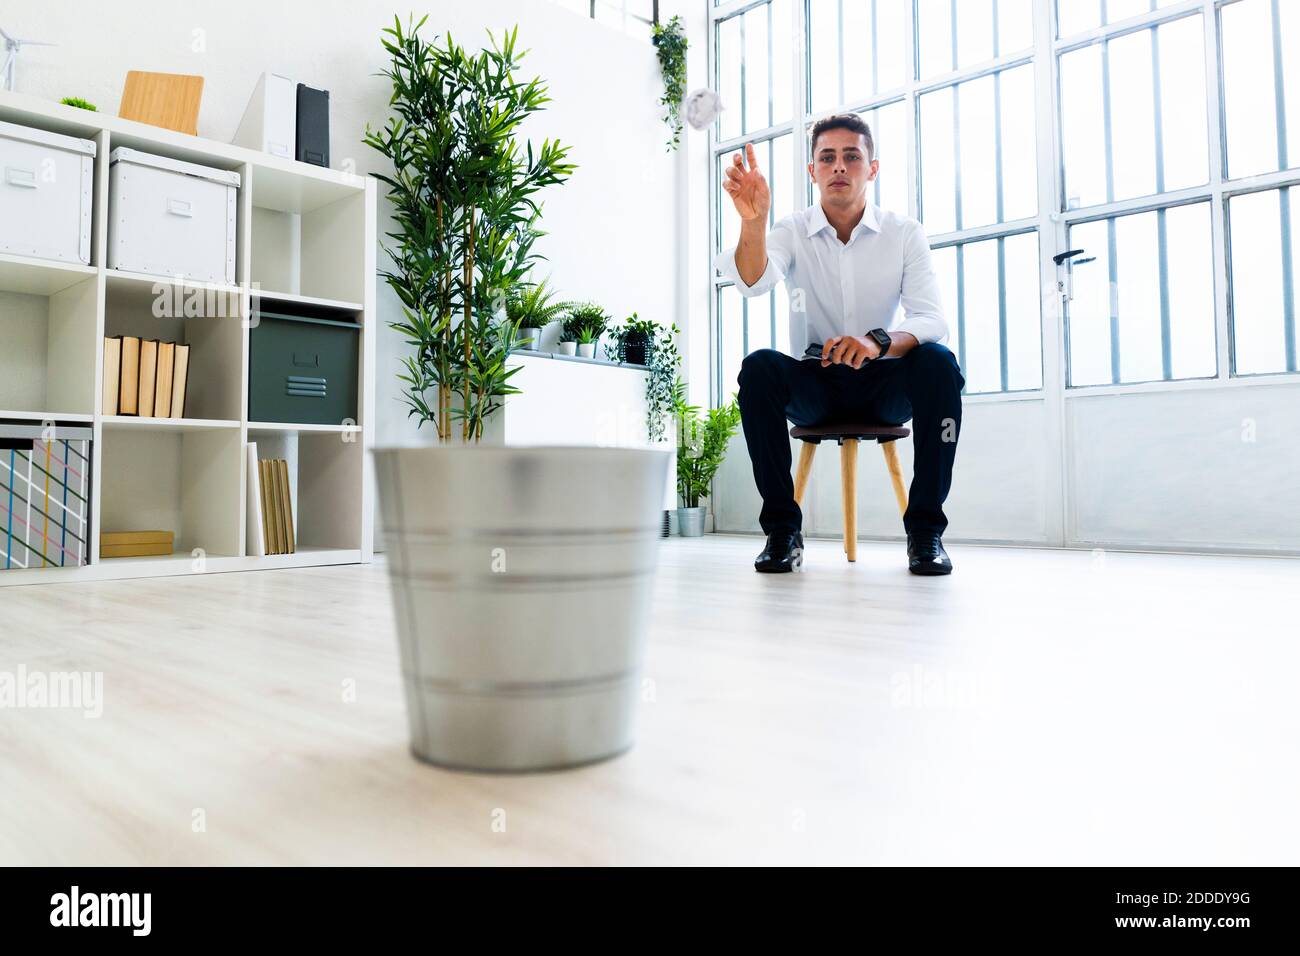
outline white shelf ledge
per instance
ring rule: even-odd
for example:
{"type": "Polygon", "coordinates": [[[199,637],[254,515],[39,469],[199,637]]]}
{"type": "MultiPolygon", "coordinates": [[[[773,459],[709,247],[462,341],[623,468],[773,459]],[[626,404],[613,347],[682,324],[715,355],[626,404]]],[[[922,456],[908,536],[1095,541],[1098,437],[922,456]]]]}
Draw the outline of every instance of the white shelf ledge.
{"type": "Polygon", "coordinates": [[[105,268],[105,272],[109,289],[119,288],[124,289],[147,289],[151,292],[155,285],[159,284],[170,287],[178,287],[184,291],[194,290],[211,291],[231,295],[238,295],[243,290],[237,285],[213,283],[181,277],[132,272],[105,268]]]}
{"type": "Polygon", "coordinates": [[[251,291],[252,298],[263,300],[350,312],[360,312],[365,307],[360,303],[343,301],[286,293],[275,292],[263,289],[255,289],[251,291]]]}
{"type": "Polygon", "coordinates": [[[27,421],[43,422],[47,420],[68,422],[87,423],[93,422],[93,415],[89,414],[46,411],[36,411],[6,410],[0,409],[0,419],[13,419],[27,421]]]}
{"type": "Polygon", "coordinates": [[[102,417],[104,428],[117,428],[151,430],[166,432],[202,431],[214,429],[238,429],[241,422],[233,420],[218,420],[183,418],[162,418],[114,415],[102,417]]]}
{"type": "Polygon", "coordinates": [[[248,427],[250,434],[258,432],[272,434],[303,432],[336,433],[360,433],[363,428],[359,425],[328,424],[249,422],[248,427]]]}
{"type": "Polygon", "coordinates": [[[47,296],[53,295],[97,275],[98,270],[94,267],[4,254],[0,254],[0,291],[47,296]]]}

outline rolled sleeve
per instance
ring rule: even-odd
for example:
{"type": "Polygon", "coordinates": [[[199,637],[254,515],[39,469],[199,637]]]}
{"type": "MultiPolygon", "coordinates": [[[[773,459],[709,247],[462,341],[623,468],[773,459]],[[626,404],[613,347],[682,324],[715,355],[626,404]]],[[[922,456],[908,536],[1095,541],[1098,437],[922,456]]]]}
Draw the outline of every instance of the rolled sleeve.
{"type": "Polygon", "coordinates": [[[905,242],[904,265],[900,299],[904,317],[895,330],[910,333],[921,344],[944,341],[948,335],[948,325],[944,316],[938,280],[932,264],[928,239],[921,225],[917,222],[905,242]]]}
{"type": "Polygon", "coordinates": [[[770,230],[767,237],[767,262],[764,272],[751,286],[741,278],[735,262],[736,247],[732,247],[719,253],[714,260],[714,266],[718,273],[731,281],[742,296],[753,297],[768,293],[787,276],[793,257],[792,233],[784,220],[770,230]]]}

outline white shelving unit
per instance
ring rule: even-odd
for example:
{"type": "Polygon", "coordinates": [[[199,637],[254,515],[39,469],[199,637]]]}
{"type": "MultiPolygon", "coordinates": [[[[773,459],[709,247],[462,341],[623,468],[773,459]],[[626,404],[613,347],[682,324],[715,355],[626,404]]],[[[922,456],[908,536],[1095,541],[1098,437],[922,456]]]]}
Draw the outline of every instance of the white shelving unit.
{"type": "Polygon", "coordinates": [[[90,561],[85,567],[0,570],[0,586],[369,562],[373,555],[373,486],[366,451],[374,442],[376,192],[374,180],[13,93],[0,92],[0,120],[97,142],[91,263],[88,267],[0,254],[0,420],[93,425],[90,561]],[[240,173],[236,286],[220,286],[169,276],[146,276],[106,269],[109,164],[111,151],[120,146],[240,173]],[[285,308],[302,307],[345,314],[361,325],[357,422],[333,425],[248,421],[249,321],[255,300],[285,308]],[[103,337],[123,334],[187,342],[192,349],[185,419],[105,415],[100,407],[103,337]],[[245,535],[247,503],[245,444],[257,441],[260,457],[287,457],[295,490],[296,553],[252,558],[245,535]],[[100,530],[174,530],[177,552],[163,557],[100,559],[100,530]],[[151,306],[163,290],[180,303],[202,297],[206,314],[155,318],[151,306]]]}

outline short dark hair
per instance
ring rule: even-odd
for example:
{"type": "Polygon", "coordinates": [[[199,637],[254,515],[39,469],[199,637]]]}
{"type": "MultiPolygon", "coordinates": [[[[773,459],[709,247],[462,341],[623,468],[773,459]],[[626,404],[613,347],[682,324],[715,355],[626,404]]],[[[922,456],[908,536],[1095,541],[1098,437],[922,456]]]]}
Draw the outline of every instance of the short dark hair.
{"type": "Polygon", "coordinates": [[[839,114],[826,117],[816,122],[812,128],[810,146],[810,154],[815,152],[816,143],[819,136],[824,133],[836,129],[845,129],[861,135],[865,138],[868,158],[874,160],[874,140],[869,125],[857,114],[839,114]]]}

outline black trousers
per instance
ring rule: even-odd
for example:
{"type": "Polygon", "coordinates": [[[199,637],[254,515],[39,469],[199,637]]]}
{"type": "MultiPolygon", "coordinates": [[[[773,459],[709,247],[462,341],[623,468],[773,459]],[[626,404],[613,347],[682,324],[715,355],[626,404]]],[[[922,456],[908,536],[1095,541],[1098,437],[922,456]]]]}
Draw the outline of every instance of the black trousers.
{"type": "Polygon", "coordinates": [[[913,420],[914,473],[904,525],[907,532],[930,531],[942,533],[948,524],[942,506],[949,492],[961,421],[963,377],[953,354],[944,345],[929,343],[915,347],[902,358],[878,360],[857,369],[841,364],[823,368],[818,360],[800,360],[773,349],[756,350],[744,358],[738,378],[742,425],[759,494],[764,498],[759,520],[764,533],[801,529],[802,512],[794,500],[791,447],[786,420],[804,427],[854,419],[895,426],[913,420]]]}

